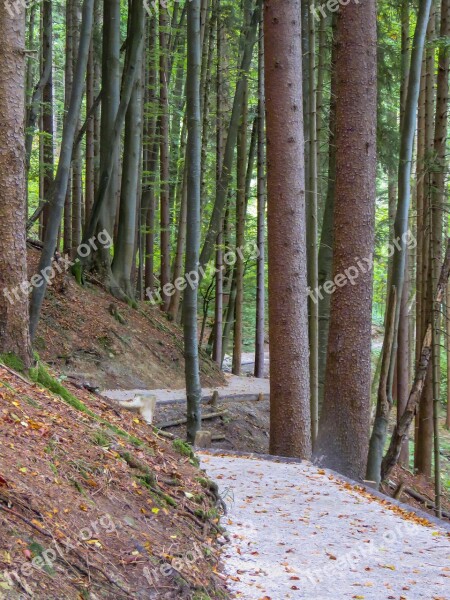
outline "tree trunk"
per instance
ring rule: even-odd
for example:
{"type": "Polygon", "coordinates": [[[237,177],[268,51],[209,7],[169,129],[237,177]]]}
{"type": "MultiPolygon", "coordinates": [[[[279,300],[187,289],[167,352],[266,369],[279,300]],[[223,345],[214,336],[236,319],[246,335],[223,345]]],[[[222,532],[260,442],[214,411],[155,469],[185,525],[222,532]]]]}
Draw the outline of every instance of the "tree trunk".
{"type": "MultiPolygon", "coordinates": [[[[382,480],[386,480],[398,461],[403,443],[415,414],[422,394],[430,363],[432,352],[432,329],[435,324],[430,313],[428,314],[425,334],[422,341],[422,348],[416,371],[414,382],[409,396],[406,408],[399,424],[396,426],[392,435],[388,451],[383,459],[381,467],[381,476],[382,480]]],[[[450,239],[447,243],[445,259],[441,271],[439,279],[439,283],[434,296],[436,305],[440,305],[444,301],[445,291],[448,281],[450,269],[450,239]]]]}
{"type": "Polygon", "coordinates": [[[374,0],[369,0],[364,6],[351,3],[340,9],[337,24],[336,90],[336,174],[334,226],[334,264],[333,271],[336,288],[331,298],[330,324],[324,401],[315,451],[316,457],[323,457],[324,464],[352,478],[362,478],[366,467],[370,418],[372,282],[372,265],[374,246],[376,159],[377,67],[376,60],[376,6],[374,0]],[[342,286],[342,280],[352,267],[358,270],[357,280],[342,286]]]}
{"type": "Polygon", "coordinates": [[[232,373],[235,375],[241,375],[242,353],[243,315],[244,289],[244,258],[242,252],[239,254],[238,250],[243,249],[245,241],[246,192],[247,125],[248,103],[248,84],[246,83],[244,91],[242,114],[240,127],[238,136],[237,159],[237,181],[236,204],[236,262],[235,266],[236,274],[236,298],[234,328],[233,343],[233,350],[232,373]]]}
{"type": "Polygon", "coordinates": [[[261,16],[260,24],[259,39],[258,82],[258,116],[257,179],[257,243],[259,254],[257,261],[256,306],[255,355],[255,364],[254,377],[263,378],[265,374],[265,253],[265,222],[266,200],[265,153],[265,121],[264,117],[265,103],[264,74],[264,34],[263,17],[261,16]]]}
{"type": "MultiPolygon", "coordinates": [[[[49,205],[47,201],[50,195],[54,181],[54,124],[53,101],[53,82],[52,69],[51,67],[49,77],[43,91],[42,123],[43,139],[43,164],[42,173],[43,177],[42,194],[40,200],[44,203],[42,223],[43,223],[42,236],[41,240],[45,238],[45,232],[49,215],[49,205]]],[[[52,4],[52,0],[47,0],[42,4],[43,18],[43,42],[45,61],[50,61],[51,66],[53,63],[53,48],[52,33],[53,27],[52,4]]]]}
{"type": "MultiPolygon", "coordinates": [[[[433,279],[436,275],[435,269],[437,265],[433,265],[433,238],[431,184],[431,167],[430,162],[433,152],[434,130],[434,94],[435,72],[435,52],[434,47],[427,47],[425,54],[426,76],[425,101],[425,134],[424,205],[424,214],[427,224],[426,232],[428,239],[426,253],[428,265],[427,276],[424,282],[426,289],[426,296],[423,309],[429,312],[433,312],[433,279]]],[[[415,466],[419,472],[431,477],[432,465],[433,433],[433,365],[431,362],[419,408],[416,447],[415,466]]],[[[432,44],[435,37],[435,5],[432,1],[427,33],[427,41],[432,44]]]]}
{"type": "Polygon", "coordinates": [[[0,238],[0,286],[3,291],[3,299],[0,305],[0,354],[13,353],[21,359],[26,369],[30,366],[32,359],[29,332],[28,289],[23,290],[23,285],[27,280],[26,238],[25,231],[25,184],[24,112],[25,60],[24,50],[25,44],[25,12],[22,5],[15,5],[15,11],[12,15],[3,4],[0,8],[0,34],[2,41],[2,51],[0,57],[0,136],[2,142],[2,151],[0,155],[0,215],[2,226],[2,234],[0,238]]]}
{"type": "MultiPolygon", "coordinates": [[[[94,0],[84,0],[82,21],[77,61],[69,106],[64,125],[61,146],[61,150],[52,198],[48,225],[38,269],[39,274],[50,268],[56,247],[59,228],[65,199],[68,187],[73,146],[77,124],[79,119],[83,92],[83,86],[87,64],[93,23],[93,10],[94,0]]],[[[30,310],[30,331],[32,340],[35,335],[43,300],[46,292],[47,283],[45,279],[41,286],[33,288],[30,310]]]]}
{"type": "MultiPolygon", "coordinates": [[[[187,173],[187,229],[185,273],[198,273],[200,237],[200,204],[201,142],[200,87],[201,56],[200,23],[200,0],[193,0],[188,3],[187,14],[187,83],[186,87],[187,107],[187,121],[188,137],[186,149],[187,173]]],[[[197,285],[187,286],[184,296],[184,332],[185,354],[185,368],[187,403],[187,437],[189,442],[194,442],[196,433],[201,428],[201,389],[199,373],[199,365],[197,319],[197,285]]]]}
{"type": "MultiPolygon", "coordinates": [[[[160,145],[160,251],[161,257],[160,286],[164,291],[164,286],[170,284],[171,271],[170,266],[170,186],[169,182],[170,176],[169,130],[168,85],[167,79],[168,75],[168,13],[164,2],[160,0],[159,7],[159,27],[160,53],[159,57],[160,111],[159,123],[160,145]]],[[[170,303],[170,296],[163,293],[161,309],[167,313],[170,303]]]]}
{"type": "MultiPolygon", "coordinates": [[[[333,231],[336,171],[336,146],[335,141],[336,119],[336,34],[336,17],[333,17],[333,34],[331,64],[330,101],[329,112],[329,136],[328,151],[329,155],[328,164],[327,194],[324,209],[318,259],[318,285],[323,287],[326,282],[331,280],[333,264],[333,231]]],[[[327,356],[331,294],[323,294],[319,299],[319,360],[318,371],[319,407],[323,405],[327,356]]]]}
{"type": "MultiPolygon", "coordinates": [[[[394,227],[395,237],[401,240],[401,249],[393,254],[391,287],[395,289],[395,298],[402,298],[406,258],[406,242],[405,235],[408,230],[408,221],[410,201],[410,181],[414,136],[416,125],[416,115],[419,95],[422,58],[431,0],[421,0],[413,45],[405,115],[402,124],[398,181],[398,192],[399,196],[394,227]]],[[[395,309],[395,319],[388,322],[394,329],[392,336],[387,326],[382,352],[390,355],[390,368],[387,386],[386,394],[379,394],[379,401],[377,407],[377,413],[370,442],[370,448],[368,460],[367,479],[380,483],[381,464],[386,437],[390,410],[392,406],[393,375],[395,362],[396,342],[400,312],[400,302],[396,302],[395,309]],[[387,348],[388,340],[392,340],[393,348],[387,348]],[[381,404],[381,398],[385,398],[385,405],[381,404]]]]}
{"type": "MultiPolygon", "coordinates": [[[[113,238],[120,188],[119,169],[120,139],[114,146],[110,145],[111,139],[119,108],[121,84],[120,73],[121,68],[120,57],[120,47],[121,43],[120,28],[121,19],[120,12],[120,0],[103,0],[103,24],[102,69],[102,103],[100,131],[100,173],[104,172],[113,155],[113,166],[105,195],[106,199],[101,208],[97,221],[93,224],[95,234],[105,229],[113,238]]],[[[111,263],[110,250],[100,246],[94,257],[94,264],[101,277],[107,280],[110,276],[111,270],[111,263]]]]}
{"type": "MultiPolygon", "coordinates": [[[[95,193],[95,119],[96,109],[95,113],[88,119],[86,131],[86,141],[85,162],[86,166],[85,181],[85,189],[84,226],[86,226],[93,205],[95,193]]],[[[89,54],[86,81],[86,113],[88,116],[95,102],[95,68],[94,39],[92,38],[89,54]]]]}
{"type": "Polygon", "coordinates": [[[133,267],[135,263],[136,223],[136,218],[138,210],[138,189],[142,152],[142,85],[141,81],[144,32],[144,6],[140,0],[133,0],[131,7],[130,24],[128,34],[128,39],[137,38],[141,40],[136,60],[135,67],[137,75],[135,80],[134,87],[128,107],[125,123],[124,150],[120,204],[118,226],[118,234],[116,242],[112,271],[114,278],[114,286],[116,282],[120,289],[111,288],[112,293],[120,298],[122,291],[132,302],[136,299],[132,279],[133,267]]]}
{"type": "Polygon", "coordinates": [[[247,27],[243,43],[243,53],[239,71],[239,77],[237,82],[232,111],[225,148],[223,164],[219,186],[217,188],[215,201],[207,233],[201,253],[200,258],[200,266],[204,267],[210,259],[220,230],[224,207],[228,192],[228,188],[231,180],[234,151],[236,145],[239,125],[240,121],[245,84],[251,63],[260,13],[260,0],[257,0],[256,6],[253,13],[249,26],[247,27]]]}
{"type": "MultiPolygon", "coordinates": [[[[71,98],[73,82],[73,71],[75,48],[74,41],[73,16],[75,0],[67,0],[65,18],[66,40],[66,53],[64,89],[65,94],[64,101],[65,114],[67,115],[71,98]]],[[[72,182],[71,155],[70,161],[64,208],[63,237],[63,248],[65,252],[70,252],[72,245],[72,199],[71,195],[72,189],[71,180],[72,182]]]]}
{"type": "Polygon", "coordinates": [[[270,368],[271,406],[270,453],[277,455],[309,458],[311,454],[311,426],[309,383],[308,321],[306,296],[307,274],[305,210],[304,140],[302,110],[302,61],[300,7],[300,0],[266,0],[264,14],[265,79],[267,132],[269,269],[269,331],[271,355],[270,368]]]}
{"type": "MultiPolygon", "coordinates": [[[[308,285],[313,291],[318,285],[318,248],[317,217],[318,169],[317,118],[315,71],[316,70],[315,47],[316,34],[315,27],[315,19],[311,17],[309,21],[309,50],[308,73],[309,82],[308,99],[309,125],[309,162],[307,202],[307,227],[308,265],[308,285]]],[[[318,304],[309,298],[309,339],[310,355],[311,425],[312,443],[314,444],[317,436],[319,415],[318,390],[318,304]]],[[[315,8],[313,2],[310,9],[315,8]]]]}

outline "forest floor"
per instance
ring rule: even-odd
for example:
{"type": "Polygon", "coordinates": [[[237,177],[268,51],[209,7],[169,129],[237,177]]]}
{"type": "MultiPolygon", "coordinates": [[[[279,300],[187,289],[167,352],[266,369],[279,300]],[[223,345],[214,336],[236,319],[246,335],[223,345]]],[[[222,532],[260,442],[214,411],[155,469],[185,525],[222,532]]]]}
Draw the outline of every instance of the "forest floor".
{"type": "Polygon", "coordinates": [[[21,375],[0,364],[0,599],[15,600],[33,597],[39,600],[138,599],[160,598],[202,600],[227,597],[223,576],[217,574],[220,557],[218,537],[222,533],[218,524],[220,503],[216,489],[197,466],[197,461],[189,447],[179,441],[168,441],[159,437],[144,423],[126,411],[118,412],[98,396],[79,390],[68,382],[65,387],[42,367],[31,372],[39,383],[29,381],[21,375]]]}
{"type": "Polygon", "coordinates": [[[201,461],[209,476],[221,484],[229,511],[223,520],[232,541],[224,550],[225,571],[231,580],[230,586],[236,597],[248,600],[277,600],[302,598],[310,600],[361,599],[384,600],[450,600],[450,528],[424,518],[342,479],[336,474],[306,462],[299,463],[238,456],[228,453],[201,452],[201,461]]]}
{"type": "MultiPolygon", "coordinates": [[[[158,308],[143,302],[135,309],[113,299],[111,295],[98,284],[89,281],[83,286],[78,285],[73,277],[66,273],[57,276],[48,289],[35,342],[35,348],[46,363],[52,365],[62,375],[103,389],[120,387],[121,389],[166,387],[181,388],[184,384],[183,332],[181,328],[170,321],[158,308]]],[[[206,387],[224,384],[223,375],[205,353],[201,352],[201,370],[202,384],[206,387]]],[[[36,248],[29,248],[28,259],[30,275],[35,272],[40,253],[36,248]]]]}

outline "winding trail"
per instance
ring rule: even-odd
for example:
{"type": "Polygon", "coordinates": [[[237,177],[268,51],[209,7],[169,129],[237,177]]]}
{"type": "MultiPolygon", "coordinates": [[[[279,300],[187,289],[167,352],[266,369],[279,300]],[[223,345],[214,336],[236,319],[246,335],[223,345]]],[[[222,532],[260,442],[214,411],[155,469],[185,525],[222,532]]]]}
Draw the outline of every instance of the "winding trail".
{"type": "Polygon", "coordinates": [[[348,482],[343,481],[335,474],[308,463],[283,462],[258,458],[200,452],[202,466],[211,478],[218,483],[228,508],[228,513],[222,521],[230,537],[230,544],[224,546],[223,561],[230,588],[237,598],[248,600],[277,600],[292,599],[325,600],[357,599],[390,600],[450,600],[450,551],[449,528],[444,524],[432,523],[412,512],[405,506],[376,497],[348,482]]]}

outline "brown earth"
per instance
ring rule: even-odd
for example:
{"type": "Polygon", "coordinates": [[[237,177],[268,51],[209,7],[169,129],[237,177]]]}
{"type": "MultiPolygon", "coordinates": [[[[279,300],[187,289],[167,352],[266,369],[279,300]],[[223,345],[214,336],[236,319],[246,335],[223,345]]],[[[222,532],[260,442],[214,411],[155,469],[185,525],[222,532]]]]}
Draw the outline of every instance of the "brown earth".
{"type": "Polygon", "coordinates": [[[44,600],[61,599],[189,598],[193,600],[227,597],[222,578],[216,572],[218,561],[218,500],[191,457],[184,454],[185,449],[155,435],[150,428],[128,413],[120,414],[100,398],[67,385],[66,401],[39,384],[30,383],[14,372],[0,365],[0,598],[12,599],[32,597],[44,600]]]}
{"type": "MultiPolygon", "coordinates": [[[[103,389],[129,389],[180,388],[184,387],[183,333],[181,328],[169,320],[157,307],[141,302],[136,310],[113,299],[111,295],[99,285],[92,282],[79,286],[71,275],[67,274],[57,276],[48,289],[35,341],[35,348],[43,360],[57,369],[61,374],[75,376],[103,389]]],[[[201,366],[202,386],[209,387],[224,384],[223,375],[205,353],[201,352],[201,366]]],[[[39,250],[30,247],[28,259],[30,275],[34,273],[40,256],[39,250]]]]}

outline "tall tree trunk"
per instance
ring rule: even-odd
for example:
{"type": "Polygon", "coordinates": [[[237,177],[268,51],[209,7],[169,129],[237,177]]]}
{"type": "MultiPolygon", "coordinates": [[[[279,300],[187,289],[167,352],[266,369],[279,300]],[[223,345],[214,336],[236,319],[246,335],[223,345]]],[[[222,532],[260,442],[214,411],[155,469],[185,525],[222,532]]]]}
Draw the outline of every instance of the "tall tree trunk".
{"type": "Polygon", "coordinates": [[[364,477],[366,467],[370,418],[372,281],[372,263],[374,247],[376,156],[377,71],[376,4],[374,0],[370,0],[363,5],[350,4],[340,9],[337,24],[336,91],[336,175],[334,226],[334,279],[341,282],[336,288],[331,299],[330,323],[324,401],[315,451],[316,457],[323,457],[324,464],[354,478],[364,477]],[[347,270],[355,266],[355,257],[361,257],[367,264],[358,272],[357,281],[339,288],[347,270]]]}
{"type": "MultiPolygon", "coordinates": [[[[245,84],[252,59],[259,19],[261,0],[256,0],[256,5],[250,23],[246,29],[243,39],[243,51],[232,109],[225,148],[220,183],[217,187],[215,200],[207,233],[200,256],[200,266],[204,267],[211,258],[221,226],[224,208],[232,175],[232,167],[240,120],[245,84]]],[[[247,0],[251,6],[251,0],[247,0]]]]}
{"type": "MultiPolygon", "coordinates": [[[[186,149],[187,173],[187,231],[185,273],[198,273],[200,237],[200,202],[201,142],[200,87],[201,53],[200,26],[200,0],[193,0],[188,3],[187,14],[187,84],[186,88],[187,106],[187,121],[188,137],[186,149]]],[[[185,353],[185,368],[187,403],[187,441],[194,442],[197,431],[201,428],[201,389],[199,373],[199,365],[197,319],[197,285],[187,286],[184,296],[184,331],[185,353]]]]}
{"type": "Polygon", "coordinates": [[[243,315],[244,289],[244,258],[242,252],[239,255],[238,250],[244,248],[245,236],[246,196],[246,173],[247,139],[248,93],[248,83],[245,84],[241,122],[238,136],[237,159],[237,182],[236,205],[236,262],[235,266],[236,274],[236,298],[234,328],[233,343],[233,352],[232,371],[234,375],[241,375],[242,353],[243,315]]]}
{"type": "MultiPolygon", "coordinates": [[[[225,31],[225,25],[222,18],[221,7],[221,0],[216,0],[217,22],[217,59],[216,82],[216,168],[215,173],[216,195],[220,180],[223,163],[225,139],[224,122],[224,114],[227,102],[224,73],[226,73],[227,63],[225,49],[226,40],[225,31]]],[[[212,332],[213,342],[212,358],[220,367],[222,364],[222,352],[223,304],[224,275],[223,250],[223,244],[224,240],[223,231],[223,220],[222,218],[220,230],[217,236],[215,266],[216,266],[215,285],[214,323],[212,332]]]]}
{"type": "MultiPolygon", "coordinates": [[[[309,82],[308,89],[309,137],[308,191],[306,196],[307,204],[307,227],[308,265],[308,285],[313,291],[318,285],[318,243],[317,220],[318,167],[317,118],[315,72],[316,68],[315,49],[316,32],[315,27],[315,18],[309,17],[309,47],[308,76],[309,82]]],[[[318,304],[309,298],[309,335],[310,357],[311,421],[312,444],[314,444],[318,431],[319,410],[318,393],[318,304]]],[[[315,8],[313,2],[310,8],[315,8]]]]}
{"type": "MultiPolygon", "coordinates": [[[[159,123],[160,145],[160,253],[161,257],[160,286],[164,291],[164,286],[170,284],[170,192],[169,121],[168,92],[168,84],[167,80],[168,74],[168,13],[164,2],[160,0],[159,9],[159,38],[160,44],[159,67],[160,89],[160,112],[159,123]]],[[[161,309],[167,312],[170,302],[170,296],[163,293],[161,309]]]]}
{"type": "MultiPolygon", "coordinates": [[[[118,231],[112,268],[114,283],[118,285],[120,289],[111,288],[112,293],[120,298],[122,291],[133,302],[135,298],[134,288],[132,281],[133,267],[135,263],[135,248],[137,228],[136,220],[138,209],[138,188],[142,154],[142,84],[141,80],[144,31],[144,7],[141,0],[133,0],[131,7],[130,24],[128,32],[128,39],[137,38],[141,40],[135,65],[137,75],[128,108],[125,122],[124,151],[120,204],[118,226],[118,231]]],[[[131,60],[128,55],[127,60],[131,60]]]]}
{"type": "MultiPolygon", "coordinates": [[[[49,205],[47,201],[50,195],[54,180],[54,124],[53,101],[53,82],[52,69],[50,69],[50,74],[43,91],[42,123],[43,139],[43,182],[41,200],[44,204],[42,223],[43,221],[42,239],[44,239],[49,215],[49,205]]],[[[52,31],[53,29],[52,0],[45,0],[42,5],[43,17],[43,42],[45,61],[53,62],[53,50],[52,31]]]]}
{"type": "MultiPolygon", "coordinates": [[[[418,102],[423,51],[430,8],[431,0],[421,0],[413,44],[408,90],[405,113],[402,124],[398,180],[398,192],[399,196],[394,227],[395,237],[401,240],[401,250],[396,251],[393,256],[391,288],[396,292],[390,294],[390,299],[402,297],[406,258],[406,240],[405,235],[408,230],[408,221],[410,201],[410,183],[414,136],[416,127],[416,117],[418,102]]],[[[367,478],[373,481],[380,482],[381,470],[381,464],[392,402],[393,374],[394,368],[396,347],[395,340],[397,336],[400,311],[400,301],[387,306],[388,314],[395,309],[395,319],[390,321],[385,333],[385,338],[382,352],[391,357],[389,374],[386,385],[386,390],[379,394],[376,416],[371,438],[368,461],[367,478]],[[389,332],[389,327],[393,327],[393,333],[389,332]],[[389,343],[393,343],[393,348],[389,347],[389,343]]]]}
{"type": "Polygon", "coordinates": [[[257,260],[256,307],[255,352],[255,364],[254,377],[263,378],[265,373],[265,250],[265,222],[266,200],[265,153],[265,120],[264,116],[265,104],[264,73],[264,31],[263,18],[261,15],[259,37],[258,76],[258,114],[257,183],[257,243],[259,254],[257,260]]]}
{"type": "MultiPolygon", "coordinates": [[[[73,82],[73,69],[75,49],[74,38],[73,19],[74,5],[76,0],[67,0],[65,18],[66,40],[65,87],[64,85],[65,95],[64,103],[66,115],[68,110],[71,98],[73,82]]],[[[71,183],[72,179],[71,156],[69,170],[64,209],[63,238],[63,247],[65,252],[69,252],[72,246],[72,187],[71,183]]]]}
{"type": "Polygon", "coordinates": [[[311,430],[310,423],[308,322],[306,294],[307,276],[305,213],[304,141],[302,111],[302,66],[300,0],[266,0],[264,14],[265,79],[267,132],[268,197],[269,283],[269,331],[271,354],[270,368],[271,408],[270,453],[277,455],[309,458],[311,454],[311,430]]]}
{"type": "MultiPolygon", "coordinates": [[[[435,35],[435,3],[432,2],[426,40],[432,45],[426,48],[425,56],[426,74],[425,105],[425,149],[424,192],[424,214],[427,224],[427,260],[428,264],[427,277],[424,283],[426,287],[426,293],[424,308],[427,312],[433,312],[433,273],[436,277],[435,271],[436,267],[433,263],[433,230],[431,184],[431,167],[430,162],[433,152],[434,130],[434,113],[435,51],[432,46],[435,35]]],[[[417,471],[431,477],[432,463],[433,435],[433,360],[430,365],[422,397],[419,406],[415,461],[417,471]]]]}
{"type": "MultiPolygon", "coordinates": [[[[407,404],[410,384],[410,360],[412,339],[410,339],[409,304],[410,284],[408,256],[405,265],[405,279],[400,309],[397,362],[397,423],[399,423],[407,404]]],[[[409,9],[409,0],[403,0],[401,7],[401,76],[400,99],[400,126],[403,122],[406,104],[409,74],[410,42],[409,33],[410,28],[409,9]]],[[[407,437],[403,445],[400,457],[400,465],[409,468],[409,438],[407,437]]]]}
{"type": "MultiPolygon", "coordinates": [[[[76,248],[81,244],[82,226],[82,168],[81,145],[77,144],[73,151],[72,160],[72,247],[76,248]]],[[[80,4],[79,0],[74,0],[72,17],[73,39],[72,43],[74,48],[78,48],[79,40],[80,10],[80,4]]],[[[72,54],[73,66],[73,73],[76,67],[76,52],[72,54]]],[[[80,119],[77,125],[77,134],[80,128],[80,119]]]]}
{"type": "MultiPolygon", "coordinates": [[[[64,124],[59,162],[55,180],[54,190],[51,201],[51,207],[45,240],[37,272],[42,273],[44,269],[49,269],[54,255],[63,208],[69,181],[71,159],[76,129],[80,114],[83,92],[83,87],[88,58],[93,22],[93,12],[94,0],[84,0],[78,57],[74,76],[71,97],[68,110],[64,124]]],[[[34,338],[47,285],[46,279],[41,286],[33,288],[30,310],[30,328],[31,338],[34,338]]]]}
{"type": "Polygon", "coordinates": [[[25,58],[23,51],[25,44],[25,13],[23,5],[15,5],[15,12],[11,15],[6,4],[1,4],[0,9],[0,34],[2,42],[2,51],[0,57],[0,135],[2,141],[2,151],[0,155],[0,215],[2,226],[2,234],[0,238],[0,286],[3,291],[3,298],[0,304],[0,353],[14,353],[22,360],[26,369],[30,366],[32,359],[29,333],[28,290],[22,291],[23,282],[27,281],[26,239],[25,230],[25,184],[24,112],[25,58]]]}
{"type": "MultiPolygon", "coordinates": [[[[114,147],[110,145],[111,139],[119,108],[121,83],[120,76],[120,47],[121,43],[120,28],[121,19],[120,12],[120,0],[103,0],[103,24],[102,67],[102,100],[100,142],[100,173],[104,172],[113,154],[113,167],[105,195],[106,199],[101,208],[97,222],[93,224],[97,233],[105,229],[112,238],[113,236],[120,188],[119,169],[120,140],[114,147]]],[[[94,257],[95,268],[99,271],[101,277],[106,279],[110,278],[111,266],[110,250],[100,246],[94,257]]]]}
{"type": "MultiPolygon", "coordinates": [[[[321,235],[318,258],[318,285],[323,287],[326,282],[331,280],[333,263],[333,229],[336,173],[336,146],[335,141],[336,119],[336,46],[335,40],[336,36],[336,17],[333,17],[333,34],[331,64],[330,102],[329,111],[328,173],[327,186],[327,193],[323,215],[321,235]]],[[[323,294],[319,299],[319,357],[318,374],[319,406],[323,405],[327,356],[331,294],[323,294]]]]}
{"type": "MultiPolygon", "coordinates": [[[[95,115],[97,111],[88,119],[86,131],[86,142],[85,161],[86,165],[85,182],[85,189],[84,226],[85,226],[91,212],[95,195],[95,115]]],[[[95,59],[94,38],[92,38],[89,54],[86,81],[86,115],[89,115],[95,102],[95,59]]]]}

